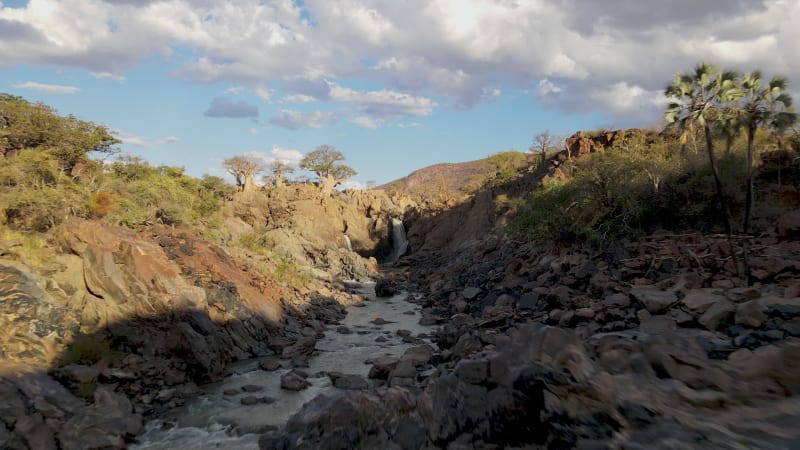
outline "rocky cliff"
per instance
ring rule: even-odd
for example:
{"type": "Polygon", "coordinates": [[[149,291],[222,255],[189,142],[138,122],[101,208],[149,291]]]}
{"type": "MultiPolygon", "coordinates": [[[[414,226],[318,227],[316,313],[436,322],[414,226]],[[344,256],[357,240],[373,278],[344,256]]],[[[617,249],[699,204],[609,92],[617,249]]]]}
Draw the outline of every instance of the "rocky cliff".
{"type": "Polygon", "coordinates": [[[381,193],[359,192],[322,197],[314,187],[301,185],[267,193],[247,193],[229,205],[228,226],[221,242],[239,243],[243,236],[257,241],[253,249],[215,244],[192,230],[153,225],[136,231],[93,221],[73,219],[49,234],[49,242],[30,257],[19,242],[3,242],[0,260],[0,302],[2,306],[0,344],[0,448],[120,448],[142,429],[142,418],[179,405],[198,391],[198,384],[220,379],[229,361],[272,355],[302,366],[324,328],[342,318],[345,306],[361,301],[337,280],[376,275],[376,261],[349,250],[342,240],[346,232],[354,250],[368,256],[379,256],[387,248],[389,219],[403,215],[404,200],[393,201],[381,193]]]}

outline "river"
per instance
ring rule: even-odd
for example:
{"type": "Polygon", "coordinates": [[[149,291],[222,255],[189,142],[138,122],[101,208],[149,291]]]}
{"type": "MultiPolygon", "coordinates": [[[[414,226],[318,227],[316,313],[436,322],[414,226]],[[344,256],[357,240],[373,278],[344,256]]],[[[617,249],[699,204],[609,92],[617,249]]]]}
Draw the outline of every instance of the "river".
{"type": "Polygon", "coordinates": [[[337,331],[340,326],[332,326],[325,332],[325,336],[317,341],[314,354],[309,359],[309,367],[302,369],[309,374],[310,387],[297,393],[280,389],[280,376],[289,371],[288,361],[283,361],[284,368],[271,372],[260,369],[258,360],[241,361],[228,367],[229,375],[220,382],[202,386],[203,393],[159,419],[148,422],[145,432],[131,448],[145,450],[185,448],[202,449],[234,448],[239,449],[257,449],[260,434],[272,427],[280,427],[308,401],[321,394],[334,394],[340,390],[334,387],[326,374],[331,371],[366,376],[371,366],[364,361],[380,356],[399,356],[412,345],[403,341],[397,334],[397,330],[408,330],[414,336],[431,332],[433,327],[419,326],[420,307],[405,300],[409,296],[404,293],[385,299],[375,299],[373,283],[357,284],[358,293],[368,299],[359,306],[351,307],[341,324],[353,332],[346,335],[337,331]],[[246,396],[267,397],[275,400],[271,403],[262,403],[246,406],[240,402],[246,396]],[[241,388],[248,385],[257,386],[260,390],[250,393],[244,392],[241,388]],[[372,322],[381,318],[386,322],[379,326],[372,322]]]}

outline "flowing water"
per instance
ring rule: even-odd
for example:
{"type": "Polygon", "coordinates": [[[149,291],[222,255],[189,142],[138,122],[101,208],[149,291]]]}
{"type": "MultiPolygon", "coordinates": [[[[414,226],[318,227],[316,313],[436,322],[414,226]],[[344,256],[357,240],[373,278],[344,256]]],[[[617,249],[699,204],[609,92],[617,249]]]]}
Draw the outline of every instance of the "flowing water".
{"type": "Polygon", "coordinates": [[[392,252],[386,262],[392,263],[396,262],[399,258],[405,254],[408,248],[408,243],[405,228],[402,220],[393,218],[392,221],[392,252]]]}
{"type": "Polygon", "coordinates": [[[317,341],[315,354],[309,359],[309,367],[302,369],[310,374],[311,387],[298,393],[280,389],[280,376],[290,370],[285,368],[272,372],[261,370],[257,360],[244,361],[230,366],[231,375],[220,382],[203,386],[204,393],[191,400],[162,419],[150,422],[134,449],[172,449],[176,448],[213,449],[221,448],[256,449],[259,434],[270,427],[279,427],[306,402],[321,394],[331,394],[341,391],[332,385],[325,373],[335,371],[366,376],[371,366],[363,362],[368,359],[386,355],[399,356],[411,345],[403,342],[396,334],[396,330],[409,330],[414,335],[430,332],[432,327],[419,326],[419,307],[405,300],[406,293],[387,299],[374,299],[374,284],[362,284],[359,292],[371,300],[363,303],[363,307],[351,307],[341,325],[351,329],[352,334],[340,334],[334,326],[325,332],[325,337],[317,341]],[[275,402],[244,406],[239,402],[245,396],[270,397],[275,402]],[[260,386],[264,389],[251,393],[242,392],[241,387],[246,385],[260,386]],[[371,322],[379,318],[390,323],[376,325],[371,322]],[[223,395],[227,391],[236,390],[236,395],[223,395]],[[379,336],[384,336],[386,342],[375,342],[379,336]]]}

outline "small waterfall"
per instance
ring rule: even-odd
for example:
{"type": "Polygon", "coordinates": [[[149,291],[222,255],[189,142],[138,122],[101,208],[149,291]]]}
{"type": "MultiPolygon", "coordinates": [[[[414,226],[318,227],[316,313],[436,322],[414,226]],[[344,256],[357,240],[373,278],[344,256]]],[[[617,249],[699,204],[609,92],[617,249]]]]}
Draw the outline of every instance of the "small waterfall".
{"type": "Polygon", "coordinates": [[[346,248],[347,248],[347,250],[352,252],[353,250],[350,238],[349,237],[347,234],[344,234],[343,236],[346,248]]]}
{"type": "Polygon", "coordinates": [[[394,263],[407,251],[408,245],[405,228],[402,220],[394,218],[392,220],[392,253],[388,256],[387,262],[394,263]]]}

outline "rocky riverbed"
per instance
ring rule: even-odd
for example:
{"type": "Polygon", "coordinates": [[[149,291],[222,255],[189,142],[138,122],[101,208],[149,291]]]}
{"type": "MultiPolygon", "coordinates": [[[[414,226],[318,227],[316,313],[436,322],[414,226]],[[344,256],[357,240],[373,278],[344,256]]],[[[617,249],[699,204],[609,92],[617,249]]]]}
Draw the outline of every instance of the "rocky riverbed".
{"type": "Polygon", "coordinates": [[[753,239],[750,263],[755,282],[749,287],[737,278],[725,237],[693,234],[654,236],[635,242],[621,242],[602,253],[578,248],[560,249],[488,239],[454,253],[420,253],[401,262],[408,270],[404,279],[424,290],[422,317],[423,323],[441,323],[434,340],[441,352],[434,370],[414,386],[391,386],[312,401],[288,421],[286,428],[263,434],[260,448],[508,448],[737,448],[790,449],[800,447],[800,335],[800,246],[775,235],[753,239]]]}
{"type": "MultiPolygon", "coordinates": [[[[381,369],[424,354],[433,355],[433,348],[425,337],[433,328],[419,325],[421,307],[408,301],[408,293],[400,293],[391,297],[376,299],[373,285],[349,284],[365,301],[348,309],[347,316],[322,334],[307,359],[301,362],[272,357],[243,361],[229,366],[227,376],[220,382],[201,386],[202,391],[183,406],[167,412],[147,425],[145,433],[138,437],[133,449],[212,448],[258,448],[259,433],[285,426],[287,420],[305,404],[319,395],[331,396],[340,392],[365,390],[385,383],[381,369]]],[[[428,361],[415,360],[420,366],[428,361]]]]}

